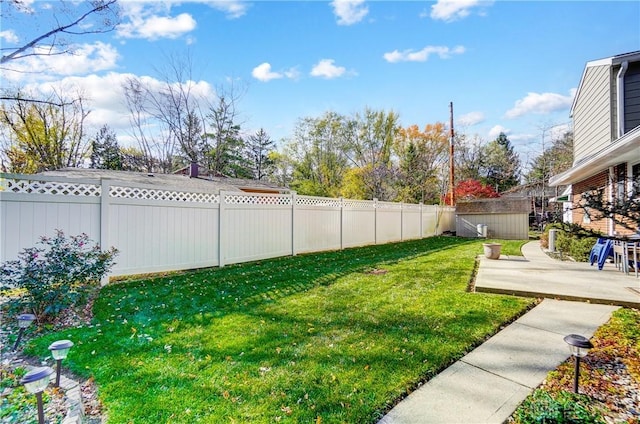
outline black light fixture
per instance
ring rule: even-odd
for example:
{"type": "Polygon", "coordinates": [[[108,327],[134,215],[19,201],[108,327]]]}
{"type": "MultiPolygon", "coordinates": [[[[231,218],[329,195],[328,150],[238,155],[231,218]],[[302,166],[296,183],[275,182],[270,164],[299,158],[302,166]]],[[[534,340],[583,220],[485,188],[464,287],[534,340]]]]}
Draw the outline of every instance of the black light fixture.
{"type": "Polygon", "coordinates": [[[53,357],[56,361],[56,374],[55,387],[59,387],[60,381],[61,363],[67,356],[70,349],[74,344],[69,340],[60,340],[53,343],[48,347],[51,352],[53,357]]]}
{"type": "Polygon", "coordinates": [[[17,339],[13,347],[14,352],[17,348],[24,332],[26,328],[30,326],[31,324],[37,317],[33,314],[19,314],[18,317],[18,321],[19,331],[17,339]]]}
{"type": "Polygon", "coordinates": [[[37,400],[38,416],[38,424],[45,424],[42,396],[42,393],[46,388],[50,381],[50,375],[54,372],[52,368],[48,367],[38,367],[40,368],[35,368],[27,373],[20,381],[25,387],[27,391],[35,395],[37,400]]]}
{"type": "Polygon", "coordinates": [[[571,334],[564,337],[564,340],[569,346],[570,351],[575,360],[574,388],[574,393],[579,393],[578,387],[580,359],[586,356],[588,352],[593,346],[591,342],[585,337],[580,335],[575,334],[571,334]]]}

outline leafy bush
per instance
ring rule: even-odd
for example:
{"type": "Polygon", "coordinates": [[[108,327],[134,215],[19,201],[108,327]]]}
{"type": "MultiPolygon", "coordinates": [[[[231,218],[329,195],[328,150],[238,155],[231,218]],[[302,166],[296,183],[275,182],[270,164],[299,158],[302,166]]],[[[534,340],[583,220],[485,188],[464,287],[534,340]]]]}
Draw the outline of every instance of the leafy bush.
{"type": "Polygon", "coordinates": [[[9,306],[17,312],[33,312],[41,322],[49,321],[67,308],[78,305],[82,300],[86,300],[91,291],[97,289],[100,280],[113,266],[117,251],[114,247],[106,251],[101,251],[99,245],[93,243],[86,234],[66,238],[62,231],[56,230],[55,237],[41,237],[39,243],[43,246],[26,248],[18,254],[18,259],[6,262],[0,266],[0,290],[16,289],[20,295],[12,299],[9,306]]]}
{"type": "Polygon", "coordinates": [[[589,397],[565,391],[560,391],[553,396],[544,390],[536,390],[518,407],[513,416],[513,422],[517,424],[569,424],[578,423],[582,424],[597,423],[605,423],[600,412],[590,402],[589,397]]]}
{"type": "MultiPolygon", "coordinates": [[[[598,239],[594,237],[586,237],[560,230],[557,233],[556,241],[555,245],[557,250],[579,262],[584,262],[588,261],[589,256],[591,249],[598,239]]],[[[548,241],[548,235],[546,237],[548,241]]]]}

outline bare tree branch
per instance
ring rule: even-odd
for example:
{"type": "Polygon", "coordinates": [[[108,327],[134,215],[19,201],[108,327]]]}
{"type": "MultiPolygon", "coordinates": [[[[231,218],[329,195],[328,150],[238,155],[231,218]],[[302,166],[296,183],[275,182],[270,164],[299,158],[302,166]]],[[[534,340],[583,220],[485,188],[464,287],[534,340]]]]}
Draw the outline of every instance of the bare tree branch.
{"type": "MultiPolygon", "coordinates": [[[[60,25],[37,37],[22,46],[17,48],[10,53],[2,56],[0,59],[0,64],[4,64],[10,61],[24,58],[30,56],[39,56],[57,54],[62,54],[54,51],[54,47],[62,44],[55,41],[55,36],[59,34],[79,35],[101,33],[109,32],[115,29],[117,23],[117,19],[112,20],[108,18],[104,21],[104,27],[94,30],[73,31],[73,28],[77,27],[84,21],[93,15],[105,12],[113,15],[117,18],[118,14],[117,7],[117,0],[95,0],[90,3],[92,8],[73,21],[65,25],[60,25]],[[54,38],[49,45],[49,51],[41,53],[35,52],[25,53],[31,49],[35,49],[42,41],[53,38],[54,38]]],[[[66,49],[64,53],[70,53],[66,49]]]]}

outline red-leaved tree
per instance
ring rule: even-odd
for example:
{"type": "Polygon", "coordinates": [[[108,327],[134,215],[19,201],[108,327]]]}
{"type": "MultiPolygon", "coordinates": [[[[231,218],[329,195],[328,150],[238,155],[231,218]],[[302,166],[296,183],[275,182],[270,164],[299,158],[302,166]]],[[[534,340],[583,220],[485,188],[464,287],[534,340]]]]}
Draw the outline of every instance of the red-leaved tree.
{"type": "MultiPolygon", "coordinates": [[[[470,200],[484,198],[497,198],[501,196],[490,186],[484,185],[479,181],[474,179],[468,179],[462,181],[457,184],[454,190],[456,200],[470,200]]],[[[448,196],[443,196],[443,202],[448,202],[448,196]]]]}

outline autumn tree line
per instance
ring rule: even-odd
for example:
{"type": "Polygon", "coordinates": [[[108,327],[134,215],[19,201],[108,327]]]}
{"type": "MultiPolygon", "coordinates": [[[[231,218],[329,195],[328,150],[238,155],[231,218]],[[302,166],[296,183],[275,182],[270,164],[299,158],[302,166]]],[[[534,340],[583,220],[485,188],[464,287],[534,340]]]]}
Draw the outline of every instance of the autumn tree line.
{"type": "MultiPolygon", "coordinates": [[[[291,136],[276,143],[263,128],[247,134],[238,121],[237,98],[221,95],[208,102],[191,100],[188,84],[174,84],[167,79],[166,90],[153,91],[139,80],[129,79],[124,89],[134,145],[121,146],[114,130],[106,124],[94,133],[87,133],[85,121],[89,113],[86,100],[79,94],[74,98],[66,98],[56,93],[39,101],[16,99],[4,102],[0,108],[2,143],[0,162],[3,172],[26,174],[69,167],[83,167],[144,172],[170,173],[193,162],[209,169],[212,175],[268,181],[279,186],[291,188],[300,194],[358,199],[373,199],[431,204],[440,203],[448,189],[449,147],[449,132],[443,123],[401,126],[399,115],[392,111],[366,109],[350,116],[330,111],[316,117],[303,117],[298,120],[291,136]]],[[[572,137],[569,133],[554,141],[549,149],[534,161],[529,172],[522,176],[521,161],[507,136],[503,134],[488,142],[459,133],[454,138],[455,154],[454,158],[458,197],[494,197],[520,184],[523,177],[528,182],[548,180],[549,176],[561,171],[571,164],[572,137]]]]}

